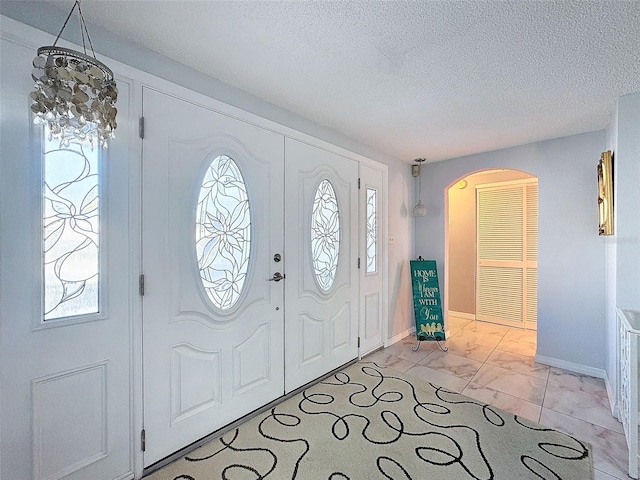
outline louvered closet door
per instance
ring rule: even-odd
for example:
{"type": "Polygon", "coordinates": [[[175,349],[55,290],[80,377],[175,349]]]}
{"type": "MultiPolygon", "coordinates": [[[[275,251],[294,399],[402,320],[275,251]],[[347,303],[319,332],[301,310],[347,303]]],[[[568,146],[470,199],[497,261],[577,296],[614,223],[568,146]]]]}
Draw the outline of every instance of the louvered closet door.
{"type": "Polygon", "coordinates": [[[537,241],[538,207],[537,180],[533,179],[508,184],[477,187],[477,249],[476,292],[476,319],[521,327],[535,328],[537,307],[537,241]]]}

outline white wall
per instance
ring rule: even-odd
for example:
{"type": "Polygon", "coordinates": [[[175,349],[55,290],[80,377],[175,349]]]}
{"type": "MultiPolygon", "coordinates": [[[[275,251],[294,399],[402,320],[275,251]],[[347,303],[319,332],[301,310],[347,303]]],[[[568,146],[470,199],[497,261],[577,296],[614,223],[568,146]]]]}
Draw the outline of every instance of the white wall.
{"type": "Polygon", "coordinates": [[[605,239],[598,236],[598,223],[596,165],[606,145],[606,136],[603,130],[589,133],[520,146],[426,165],[422,177],[422,197],[429,211],[428,215],[416,221],[416,251],[428,258],[437,259],[439,271],[444,272],[444,202],[446,187],[472,171],[491,168],[512,168],[537,176],[539,180],[538,334],[537,355],[597,369],[603,369],[605,358],[605,239]]]}

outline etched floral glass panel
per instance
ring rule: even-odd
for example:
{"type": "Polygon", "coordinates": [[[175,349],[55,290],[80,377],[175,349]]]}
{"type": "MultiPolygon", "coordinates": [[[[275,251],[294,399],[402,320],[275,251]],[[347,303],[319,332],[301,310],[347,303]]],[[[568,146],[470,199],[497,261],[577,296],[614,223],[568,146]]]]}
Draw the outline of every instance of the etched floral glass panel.
{"type": "Polygon", "coordinates": [[[200,275],[205,291],[215,307],[221,310],[228,310],[237,303],[242,293],[248,272],[251,246],[251,215],[246,185],[239,167],[233,159],[224,154],[214,159],[206,170],[199,193],[196,215],[195,233],[197,261],[200,275]]]}
{"type": "Polygon", "coordinates": [[[337,198],[330,180],[324,179],[317,188],[314,199],[311,220],[311,248],[313,269],[319,286],[326,291],[330,289],[334,282],[337,270],[340,241],[340,222],[337,198]]]}
{"type": "Polygon", "coordinates": [[[52,140],[45,128],[43,160],[43,308],[45,321],[99,312],[99,230],[100,220],[99,197],[99,175],[100,149],[92,149],[79,144],[61,145],[60,140],[52,140]]]}
{"type": "Polygon", "coordinates": [[[366,193],[367,197],[366,210],[367,219],[366,217],[366,273],[377,273],[377,192],[375,189],[367,188],[366,193]]]}

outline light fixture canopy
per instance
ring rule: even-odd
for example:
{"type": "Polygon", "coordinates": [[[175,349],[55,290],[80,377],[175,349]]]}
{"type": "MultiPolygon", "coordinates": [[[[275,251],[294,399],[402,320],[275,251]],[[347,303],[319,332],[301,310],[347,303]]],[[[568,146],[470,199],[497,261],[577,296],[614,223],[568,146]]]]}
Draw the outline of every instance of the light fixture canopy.
{"type": "Polygon", "coordinates": [[[413,211],[414,216],[418,217],[422,217],[427,215],[427,207],[422,203],[421,198],[421,172],[420,165],[427,160],[424,158],[417,158],[414,160],[417,164],[412,166],[412,173],[414,177],[417,177],[418,189],[418,203],[414,206],[413,211]]]}
{"type": "Polygon", "coordinates": [[[112,71],[104,64],[97,60],[80,6],[80,0],[76,0],[52,46],[44,46],[39,48],[33,62],[32,78],[35,82],[34,90],[30,94],[32,101],[31,109],[35,115],[34,123],[49,126],[49,135],[53,138],[60,138],[61,143],[66,147],[72,142],[81,143],[88,142],[92,147],[96,144],[106,149],[109,141],[115,136],[117,110],[115,106],[118,92],[112,71]],[[57,46],[58,41],[76,7],[78,11],[84,53],[57,46]],[[92,55],[88,55],[84,37],[89,43],[92,55]]]}

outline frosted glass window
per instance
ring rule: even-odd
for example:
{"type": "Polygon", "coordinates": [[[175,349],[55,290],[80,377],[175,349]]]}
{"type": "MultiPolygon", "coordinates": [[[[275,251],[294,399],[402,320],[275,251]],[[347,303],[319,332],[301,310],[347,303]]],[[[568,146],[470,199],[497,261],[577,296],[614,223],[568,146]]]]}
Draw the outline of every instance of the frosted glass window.
{"type": "Polygon", "coordinates": [[[366,210],[366,264],[366,273],[377,273],[377,192],[375,189],[367,188],[366,193],[367,197],[366,210]]]}
{"type": "Polygon", "coordinates": [[[207,294],[215,307],[222,310],[230,309],[238,302],[243,290],[249,265],[251,241],[251,232],[250,209],[246,184],[237,163],[230,156],[222,155],[214,159],[206,170],[199,193],[196,215],[195,229],[196,253],[200,276],[207,294]]]}
{"type": "Polygon", "coordinates": [[[340,222],[337,198],[333,187],[330,181],[324,179],[318,187],[314,198],[311,219],[311,244],[313,269],[319,286],[325,291],[330,289],[334,282],[337,270],[340,241],[340,222]]]}
{"type": "Polygon", "coordinates": [[[62,146],[59,140],[52,140],[45,128],[44,139],[43,170],[43,308],[45,321],[99,312],[99,228],[100,220],[99,197],[99,176],[100,150],[77,144],[62,146]]]}

